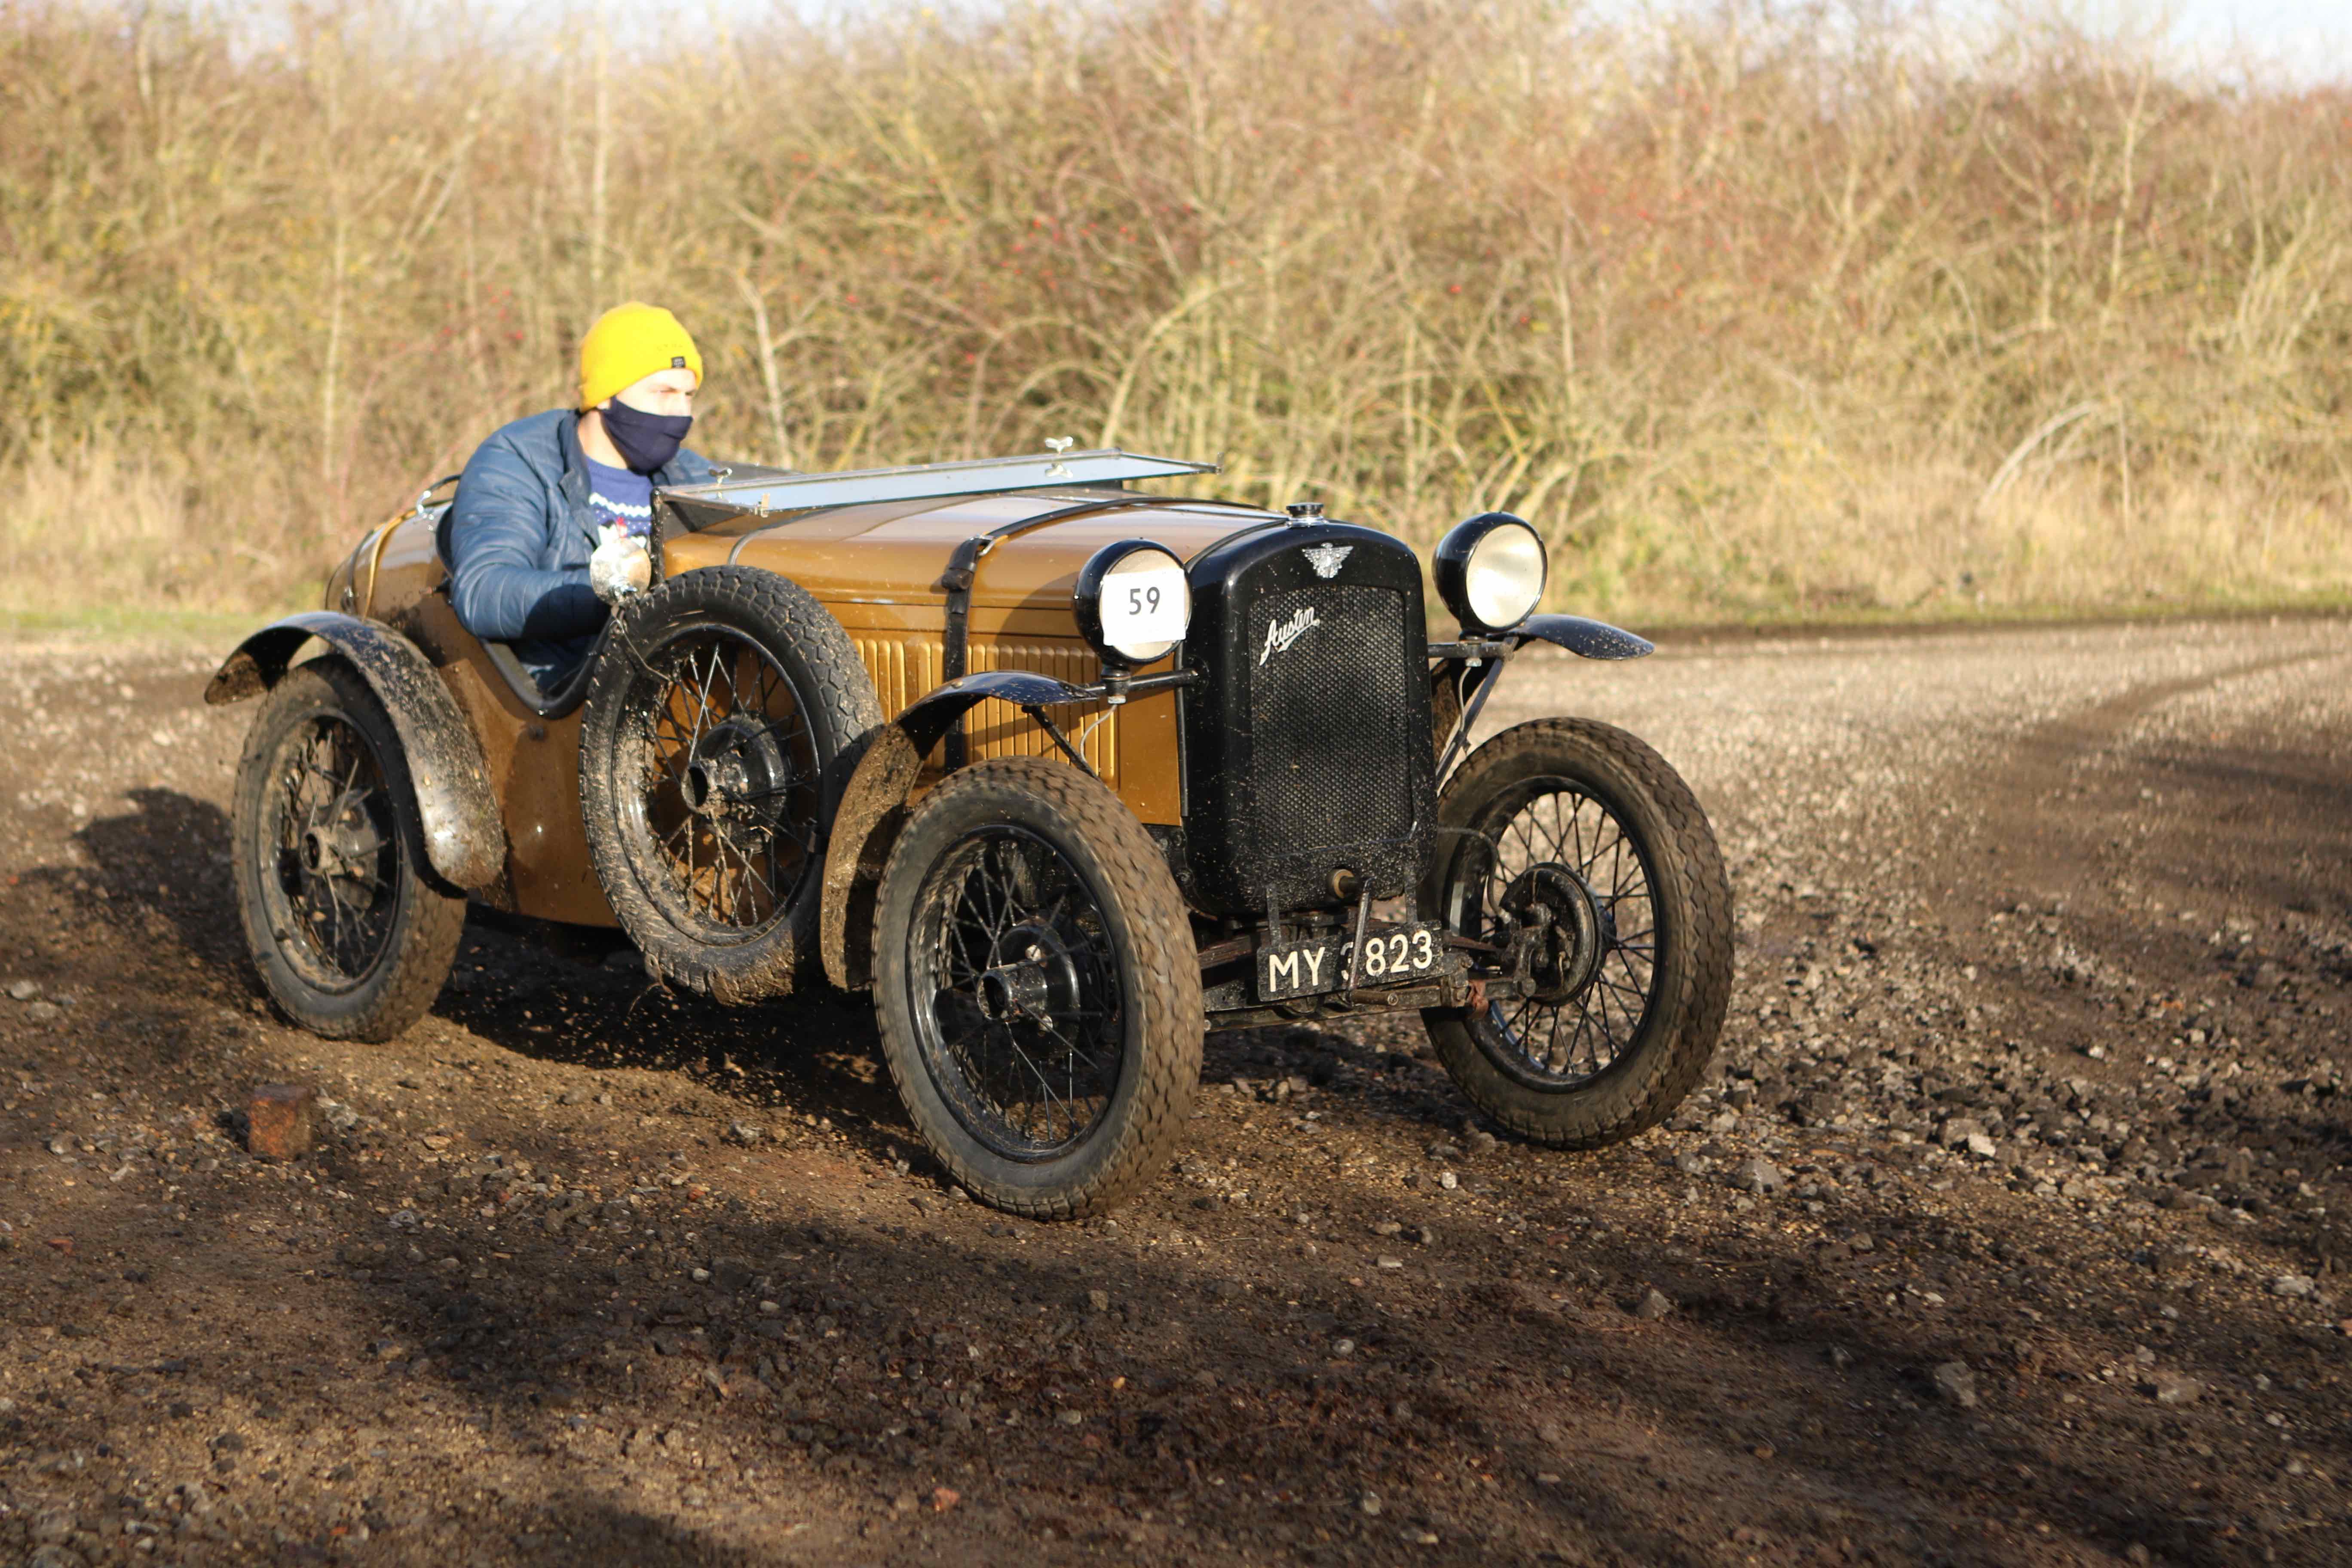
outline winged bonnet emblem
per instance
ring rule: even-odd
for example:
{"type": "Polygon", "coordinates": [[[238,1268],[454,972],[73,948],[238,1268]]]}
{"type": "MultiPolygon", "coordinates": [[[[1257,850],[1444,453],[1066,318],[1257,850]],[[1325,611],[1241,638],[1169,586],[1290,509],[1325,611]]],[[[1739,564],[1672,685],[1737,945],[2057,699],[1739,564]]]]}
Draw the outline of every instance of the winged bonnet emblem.
{"type": "Polygon", "coordinates": [[[1302,551],[1318,578],[1330,579],[1336,575],[1345,560],[1352,552],[1353,546],[1327,543],[1307,547],[1302,551]]]}

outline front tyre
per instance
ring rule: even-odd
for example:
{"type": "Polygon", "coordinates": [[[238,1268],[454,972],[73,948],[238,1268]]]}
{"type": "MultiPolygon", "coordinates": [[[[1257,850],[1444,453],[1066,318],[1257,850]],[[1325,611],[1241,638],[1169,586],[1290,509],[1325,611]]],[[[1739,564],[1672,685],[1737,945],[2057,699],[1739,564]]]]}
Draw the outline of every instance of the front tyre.
{"type": "Polygon", "coordinates": [[[1426,1010],[1423,1021],[1443,1063],[1475,1105],[1516,1132],[1555,1148],[1591,1148],[1624,1140],[1662,1121],[1696,1085],[1712,1052],[1727,1011],[1732,978],[1732,910],[1727,878],[1707,818],[1684,780],[1643,741],[1609,725],[1576,719],[1542,719],[1515,727],[1478,747],[1445,785],[1439,799],[1440,848],[1423,890],[1424,903],[1460,935],[1516,950],[1526,991],[1472,1008],[1426,1010]]]}
{"type": "Polygon", "coordinates": [[[248,737],[236,778],[232,826],[233,876],[247,949],[271,999],[292,1022],[320,1036],[379,1043],[394,1038],[421,1017],[447,977],[465,921],[465,900],[431,874],[406,762],[390,717],[362,676],[341,659],[323,658],[291,669],[264,700],[248,737]]]}
{"type": "Polygon", "coordinates": [[[1035,1218],[1074,1217],[1109,1207],[1149,1179],[1166,1159],[1187,1119],[1199,1074],[1205,1022],[1188,914],[1172,877],[1150,836],[1111,791],[1075,769],[1034,758],[987,760],[951,775],[921,804],[900,835],[881,882],[875,937],[877,1009],[887,1059],[908,1114],[933,1153],[974,1196],[1002,1210],[1035,1218]]]}

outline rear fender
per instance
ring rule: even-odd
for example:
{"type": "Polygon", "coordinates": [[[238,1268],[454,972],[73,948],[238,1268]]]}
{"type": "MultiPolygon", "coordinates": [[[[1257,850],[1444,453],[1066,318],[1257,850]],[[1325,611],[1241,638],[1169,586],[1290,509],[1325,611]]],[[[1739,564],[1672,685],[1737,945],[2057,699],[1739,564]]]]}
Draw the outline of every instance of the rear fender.
{"type": "Polygon", "coordinates": [[[225,706],[274,689],[305,646],[315,638],[331,646],[360,672],[389,713],[404,751],[421,819],[427,852],[435,871],[458,889],[478,889],[495,885],[504,871],[507,847],[481,750],[453,695],[421,650],[402,635],[378,623],[335,612],[311,611],[288,616],[247,637],[226,660],[205,689],[206,703],[225,706]]]}

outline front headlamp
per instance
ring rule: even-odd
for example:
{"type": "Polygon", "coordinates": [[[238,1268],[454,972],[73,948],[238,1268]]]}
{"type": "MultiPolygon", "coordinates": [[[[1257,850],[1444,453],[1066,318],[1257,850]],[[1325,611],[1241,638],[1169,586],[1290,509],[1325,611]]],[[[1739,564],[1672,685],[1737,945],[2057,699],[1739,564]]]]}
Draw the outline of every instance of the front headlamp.
{"type": "Polygon", "coordinates": [[[1105,546],[1087,560],[1077,579],[1074,605],[1080,631],[1108,664],[1126,668],[1145,665],[1166,655],[1186,635],[1192,608],[1189,582],[1181,562],[1165,547],[1145,540],[1129,540],[1105,546]]]}
{"type": "Polygon", "coordinates": [[[1438,595],[1468,634],[1508,632],[1532,613],[1541,601],[1547,575],[1547,556],[1541,539],[1525,520],[1507,512],[1489,512],[1472,517],[1453,528],[1440,543],[1432,566],[1438,595]]]}

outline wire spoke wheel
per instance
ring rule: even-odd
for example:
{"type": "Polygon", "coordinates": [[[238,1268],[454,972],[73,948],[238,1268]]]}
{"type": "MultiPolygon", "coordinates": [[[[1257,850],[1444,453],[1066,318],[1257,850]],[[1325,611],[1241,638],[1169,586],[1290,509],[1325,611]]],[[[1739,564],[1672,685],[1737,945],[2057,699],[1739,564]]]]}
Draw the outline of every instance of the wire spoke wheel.
{"type": "Polygon", "coordinates": [[[908,961],[917,1029],[924,1062],[959,1122],[990,1151],[1012,1161],[1048,1161],[1083,1142],[1100,1124],[1118,1087],[1125,1028],[1124,1000],[1103,910],[1077,867],[1043,837],[1016,826],[996,826],[971,831],[935,863],[918,894],[908,961]]]}
{"type": "Polygon", "coordinates": [[[842,625],[802,587],[769,571],[721,564],[684,572],[628,600],[616,611],[581,711],[579,783],[583,827],[596,876],[617,920],[642,951],[649,972],[726,1003],[744,1004],[793,992],[816,955],[824,857],[833,808],[862,741],[883,721],[871,679],[842,625]]]}
{"type": "Polygon", "coordinates": [[[1480,1109],[1519,1133],[1556,1147],[1594,1147],[1625,1139],[1663,1121],[1698,1081],[1727,1010],[1732,973],[1730,889],[1709,824],[1685,783],[1654,750],[1626,731],[1586,720],[1542,719],[1519,725],[1484,742],[1444,784],[1438,808],[1443,846],[1423,886],[1423,907],[1483,945],[1485,997],[1470,1007],[1427,1009],[1423,1022],[1450,1074],[1480,1109]]]}
{"type": "Polygon", "coordinates": [[[373,687],[352,665],[328,657],[290,668],[263,701],[243,750],[231,811],[232,879],[247,950],[267,992],[287,1016],[302,1027],[330,1037],[383,1042],[396,1037],[421,1017],[446,981],[465,921],[466,900],[434,875],[399,731],[373,687]]]}
{"type": "Polygon", "coordinates": [[[875,922],[875,993],[886,1060],[909,1117],[934,1155],[977,1199],[1011,1213],[1057,1219],[1098,1212],[1163,1172],[1198,1082],[1204,1020],[1197,965],[1166,957],[1192,952],[1191,921],[1173,877],[1153,838],[1118,795],[1078,769],[1034,758],[992,758],[954,772],[918,805],[894,844],[881,882],[875,922]]]}
{"type": "Polygon", "coordinates": [[[817,861],[821,774],[816,745],[802,692],[774,654],[751,637],[730,628],[701,626],[680,630],[645,651],[623,700],[637,722],[624,741],[635,753],[622,772],[631,785],[618,802],[627,853],[639,863],[640,881],[670,921],[706,943],[740,942],[764,933],[791,907],[817,861]]]}
{"type": "Polygon", "coordinates": [[[284,735],[267,794],[268,870],[263,885],[275,928],[284,932],[283,955],[308,984],[325,993],[349,992],[364,983],[391,950],[399,908],[404,848],[382,763],[361,731],[344,715],[314,714],[284,735]]]}

